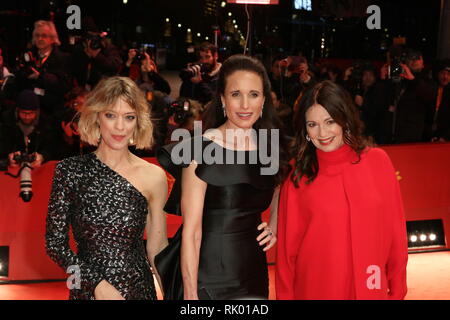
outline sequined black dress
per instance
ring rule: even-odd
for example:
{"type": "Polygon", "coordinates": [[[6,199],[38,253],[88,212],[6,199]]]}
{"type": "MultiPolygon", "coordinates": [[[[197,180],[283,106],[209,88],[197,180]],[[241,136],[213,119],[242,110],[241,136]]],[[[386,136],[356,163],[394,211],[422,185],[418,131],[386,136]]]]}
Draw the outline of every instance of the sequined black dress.
{"type": "MultiPolygon", "coordinates": [[[[261,175],[261,164],[257,162],[253,164],[249,164],[251,156],[257,157],[257,151],[236,151],[224,148],[209,139],[203,138],[201,145],[201,151],[214,149],[211,154],[222,153],[224,163],[228,153],[234,160],[234,164],[216,163],[206,164],[203,158],[201,164],[197,154],[193,158],[197,159],[198,166],[195,172],[198,177],[207,183],[204,204],[202,224],[202,239],[200,253],[198,275],[199,299],[211,299],[215,300],[259,298],[267,299],[269,286],[266,254],[256,240],[257,236],[262,232],[256,229],[261,222],[261,213],[270,206],[275,186],[273,176],[267,175],[261,175]],[[236,163],[238,158],[245,159],[242,164],[236,163]]],[[[159,163],[177,179],[165,208],[166,212],[180,214],[180,185],[181,169],[187,165],[175,165],[170,156],[175,144],[164,147],[158,156],[159,163]]],[[[186,144],[193,143],[187,140],[186,144]]],[[[175,299],[180,298],[175,295],[175,299]]]]}
{"type": "Polygon", "coordinates": [[[114,286],[125,299],[156,299],[154,283],[146,253],[143,237],[148,209],[147,199],[124,178],[98,159],[94,153],[65,159],[56,166],[48,210],[46,233],[46,247],[48,255],[66,271],[70,267],[72,272],[79,270],[80,280],[77,289],[76,272],[72,278],[74,288],[70,290],[70,299],[94,299],[94,291],[98,283],[104,279],[114,286]],[[77,245],[77,253],[73,252],[69,246],[69,229],[70,225],[77,245]]]}

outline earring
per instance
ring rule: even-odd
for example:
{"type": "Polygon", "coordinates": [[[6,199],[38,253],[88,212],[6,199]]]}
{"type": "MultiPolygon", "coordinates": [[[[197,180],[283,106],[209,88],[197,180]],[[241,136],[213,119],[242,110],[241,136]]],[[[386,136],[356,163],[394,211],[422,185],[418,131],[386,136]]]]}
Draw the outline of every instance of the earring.
{"type": "Polygon", "coordinates": [[[226,112],[225,105],[222,106],[223,112],[223,114],[225,118],[227,117],[226,112]]]}
{"type": "Polygon", "coordinates": [[[263,114],[263,108],[261,109],[260,118],[262,118],[263,114]]]}
{"type": "Polygon", "coordinates": [[[129,145],[134,145],[135,143],[134,144],[135,138],[134,140],[135,134],[134,132],[132,136],[129,140],[129,145]]]}
{"type": "Polygon", "coordinates": [[[99,145],[101,141],[101,139],[102,137],[100,132],[99,132],[97,140],[98,142],[99,145]]]}
{"type": "Polygon", "coordinates": [[[306,135],[306,139],[309,143],[311,141],[311,137],[310,139],[309,135],[306,135]]]}
{"type": "Polygon", "coordinates": [[[345,134],[348,136],[350,136],[350,129],[347,128],[345,131],[345,134]]]}

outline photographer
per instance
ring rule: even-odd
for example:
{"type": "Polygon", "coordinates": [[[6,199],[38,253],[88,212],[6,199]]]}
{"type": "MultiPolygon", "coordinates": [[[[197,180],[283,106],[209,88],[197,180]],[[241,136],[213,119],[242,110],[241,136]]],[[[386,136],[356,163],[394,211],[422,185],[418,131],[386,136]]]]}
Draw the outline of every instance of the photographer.
{"type": "Polygon", "coordinates": [[[62,110],[64,93],[68,91],[70,85],[66,68],[67,56],[57,49],[60,43],[55,26],[52,21],[46,21],[40,20],[35,23],[32,38],[32,42],[34,46],[32,50],[23,54],[18,58],[19,68],[16,74],[20,90],[27,89],[33,90],[40,97],[40,104],[43,112],[50,116],[55,116],[62,110]]]}
{"type": "Polygon", "coordinates": [[[7,109],[11,108],[14,104],[13,97],[15,97],[17,93],[16,92],[16,84],[15,75],[10,72],[8,68],[4,64],[4,60],[2,48],[0,48],[0,112],[7,109]]]}
{"type": "Polygon", "coordinates": [[[158,73],[157,67],[155,63],[150,57],[148,53],[144,50],[130,49],[128,52],[128,58],[122,71],[122,76],[130,76],[130,69],[132,65],[138,66],[140,71],[138,77],[135,81],[141,89],[144,89],[144,91],[160,91],[168,95],[170,94],[171,90],[169,83],[158,73]]]}
{"type": "Polygon", "coordinates": [[[65,108],[62,119],[60,123],[60,131],[58,134],[60,141],[57,152],[55,155],[58,160],[73,156],[81,155],[90,151],[89,146],[83,143],[80,139],[78,127],[79,112],[84,104],[86,96],[88,92],[83,88],[79,87],[75,87],[65,95],[66,101],[65,108]]]}
{"type": "Polygon", "coordinates": [[[295,111],[298,106],[304,91],[312,86],[317,82],[314,74],[309,69],[308,61],[303,56],[290,56],[285,59],[280,61],[279,65],[281,69],[281,77],[279,81],[278,86],[273,89],[276,93],[280,92],[279,94],[281,102],[293,107],[295,111]]]}
{"type": "Polygon", "coordinates": [[[360,117],[364,124],[364,135],[368,137],[372,137],[376,143],[384,144],[389,142],[385,137],[387,132],[392,131],[392,123],[385,120],[390,115],[389,108],[389,94],[387,82],[378,80],[376,69],[371,64],[363,63],[365,64],[357,63],[354,66],[347,68],[344,73],[343,86],[350,92],[355,104],[360,112],[360,117]]]}
{"type": "Polygon", "coordinates": [[[48,123],[44,115],[40,114],[40,102],[38,97],[32,90],[24,90],[18,95],[16,110],[7,111],[4,115],[2,131],[1,136],[6,137],[3,142],[1,159],[8,159],[11,166],[17,166],[21,163],[17,159],[29,159],[33,167],[38,167],[44,162],[53,159],[51,147],[55,147],[54,140],[54,134],[47,125],[48,123]]]}
{"type": "Polygon", "coordinates": [[[198,55],[199,59],[196,63],[190,64],[180,72],[180,77],[182,80],[182,84],[180,88],[180,96],[183,97],[193,99],[205,104],[211,100],[215,93],[217,84],[218,74],[222,64],[217,62],[218,58],[218,54],[217,47],[210,43],[204,42],[198,49],[198,55]]]}
{"type": "Polygon", "coordinates": [[[436,89],[435,98],[435,106],[433,116],[433,122],[431,130],[431,142],[445,142],[450,141],[450,60],[448,59],[445,61],[440,62],[438,68],[437,73],[437,77],[438,85],[436,89]]]}
{"type": "MultiPolygon", "coordinates": [[[[432,114],[435,101],[435,92],[432,84],[423,71],[424,65],[422,54],[418,51],[414,50],[408,50],[404,57],[404,63],[400,62],[401,72],[400,76],[402,80],[400,93],[396,93],[398,103],[395,112],[395,136],[394,138],[396,143],[408,143],[429,141],[431,137],[427,137],[428,133],[432,125],[432,117],[429,115],[432,114]]],[[[392,71],[396,69],[391,65],[390,67],[392,79],[392,71]]]]}
{"type": "Polygon", "coordinates": [[[87,31],[82,42],[77,45],[72,56],[72,74],[74,77],[78,86],[84,87],[87,91],[91,91],[100,80],[102,78],[117,75],[122,64],[123,63],[118,49],[106,38],[106,33],[98,32],[96,28],[91,28],[91,31],[87,31]]]}

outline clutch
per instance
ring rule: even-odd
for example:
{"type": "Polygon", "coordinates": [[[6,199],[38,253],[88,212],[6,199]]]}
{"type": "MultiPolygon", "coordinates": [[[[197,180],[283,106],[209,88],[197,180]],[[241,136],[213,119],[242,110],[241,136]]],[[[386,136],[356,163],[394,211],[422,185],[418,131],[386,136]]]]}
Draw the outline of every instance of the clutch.
{"type": "Polygon", "coordinates": [[[164,300],[183,300],[183,286],[181,270],[180,258],[182,231],[182,225],[180,227],[173,237],[169,240],[169,244],[159,253],[155,257],[155,266],[161,279],[164,295],[164,300]]]}

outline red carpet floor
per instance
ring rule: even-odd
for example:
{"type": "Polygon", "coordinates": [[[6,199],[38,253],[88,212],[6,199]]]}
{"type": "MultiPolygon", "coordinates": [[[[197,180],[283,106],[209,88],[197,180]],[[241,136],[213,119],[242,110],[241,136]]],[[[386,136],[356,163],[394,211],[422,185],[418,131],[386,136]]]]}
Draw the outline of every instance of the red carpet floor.
{"type": "MultiPolygon", "coordinates": [[[[442,252],[411,254],[409,255],[408,272],[408,291],[407,300],[450,300],[450,251],[442,252]]],[[[6,284],[0,285],[0,300],[65,300],[68,296],[68,292],[65,282],[48,282],[50,283],[26,284],[6,284]]],[[[274,266],[269,267],[270,289],[270,299],[275,299],[274,284],[274,266]]],[[[158,289],[158,297],[161,298],[160,292],[158,289]]]]}

